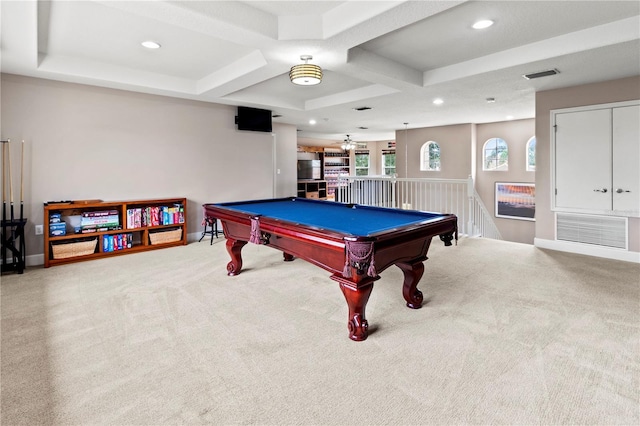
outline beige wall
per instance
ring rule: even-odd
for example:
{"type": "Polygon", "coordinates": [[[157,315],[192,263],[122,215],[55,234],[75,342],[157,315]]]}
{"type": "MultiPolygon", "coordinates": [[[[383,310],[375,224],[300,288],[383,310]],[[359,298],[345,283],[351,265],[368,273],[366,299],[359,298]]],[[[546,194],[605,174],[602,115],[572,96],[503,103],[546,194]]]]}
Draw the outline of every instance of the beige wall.
{"type": "Polygon", "coordinates": [[[535,232],[535,222],[511,219],[495,218],[495,182],[534,182],[534,172],[526,172],[526,142],[535,134],[535,119],[527,119],[503,122],[480,124],[467,124],[407,130],[396,131],[396,152],[398,177],[421,178],[463,179],[474,176],[476,189],[487,209],[494,216],[494,220],[504,239],[517,242],[532,244],[535,232]],[[491,172],[482,171],[482,149],[485,141],[497,136],[507,142],[509,149],[509,171],[491,172]],[[437,142],[441,149],[441,171],[420,171],[420,150],[423,144],[431,140],[437,142]]]}
{"type": "MultiPolygon", "coordinates": [[[[555,240],[554,214],[551,210],[551,202],[550,137],[550,110],[634,100],[640,99],[640,76],[549,91],[544,91],[536,93],[536,124],[537,146],[536,160],[537,164],[536,177],[536,238],[551,240],[555,240]]],[[[629,218],[629,251],[640,252],[640,219],[629,218]]]]}
{"type": "MultiPolygon", "coordinates": [[[[370,162],[369,167],[369,176],[378,176],[382,175],[382,167],[381,163],[382,159],[382,149],[386,149],[388,143],[376,142],[367,142],[367,148],[369,151],[369,158],[370,162]],[[384,145],[384,148],[381,147],[384,145]]],[[[355,165],[355,158],[354,160],[354,167],[355,165]]]]}
{"type": "Polygon", "coordinates": [[[382,151],[389,149],[388,145],[390,141],[370,141],[365,143],[367,148],[358,148],[351,151],[350,159],[350,163],[352,166],[352,174],[355,174],[355,152],[359,149],[364,150],[368,150],[369,154],[369,175],[374,177],[383,175],[382,164],[382,151]]]}
{"type": "Polygon", "coordinates": [[[26,231],[27,255],[43,254],[43,237],[34,235],[34,225],[43,223],[43,202],[51,200],[95,199],[112,200],[140,199],[185,196],[188,200],[188,233],[201,232],[202,203],[296,195],[296,130],[294,126],[275,124],[273,134],[236,130],[234,122],[236,107],[10,75],[2,75],[1,108],[1,138],[12,140],[12,165],[14,200],[19,203],[20,162],[19,141],[25,139],[24,184],[25,217],[29,219],[26,231]]]}
{"type": "MultiPolygon", "coordinates": [[[[495,182],[536,182],[536,222],[494,218],[498,228],[506,240],[532,244],[535,238],[555,240],[554,216],[550,209],[551,196],[550,145],[550,111],[556,109],[635,100],[640,99],[640,76],[623,79],[536,93],[536,119],[531,119],[482,124],[470,124],[396,131],[398,177],[465,178],[469,175],[474,176],[477,191],[490,212],[495,216],[495,182]],[[500,137],[508,142],[509,150],[509,170],[504,172],[482,172],[482,148],[485,141],[493,137],[500,137]],[[442,160],[442,172],[419,171],[420,148],[428,139],[440,143],[442,160]],[[526,153],[526,141],[536,135],[536,172],[527,172],[525,163],[526,153]]],[[[640,252],[640,218],[629,218],[629,251],[640,252]]]]}
{"type": "Polygon", "coordinates": [[[456,125],[422,128],[396,131],[396,162],[398,178],[422,178],[457,179],[466,179],[471,173],[473,130],[473,124],[456,125]],[[434,141],[439,144],[441,151],[441,171],[420,171],[420,150],[423,144],[429,141],[434,141]]]}
{"type": "Polygon", "coordinates": [[[526,172],[526,145],[530,138],[534,136],[535,128],[535,119],[530,119],[501,122],[481,124],[476,124],[476,133],[477,141],[475,150],[476,154],[476,189],[488,210],[492,214],[497,227],[505,240],[533,244],[535,232],[535,222],[515,219],[495,218],[495,182],[535,183],[535,172],[526,172]],[[507,142],[509,156],[507,171],[482,171],[482,151],[484,143],[490,138],[501,138],[507,142]]]}
{"type": "Polygon", "coordinates": [[[275,140],[275,183],[276,181],[274,197],[278,197],[297,196],[297,131],[296,127],[292,125],[273,123],[273,132],[275,140]]]}

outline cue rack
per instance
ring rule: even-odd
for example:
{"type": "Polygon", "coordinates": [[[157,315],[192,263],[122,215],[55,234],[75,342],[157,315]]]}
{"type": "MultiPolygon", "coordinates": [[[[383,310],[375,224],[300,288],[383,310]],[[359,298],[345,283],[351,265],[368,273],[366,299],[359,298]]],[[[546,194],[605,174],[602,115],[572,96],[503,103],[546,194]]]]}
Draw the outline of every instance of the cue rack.
{"type": "Polygon", "coordinates": [[[21,148],[20,183],[20,196],[19,217],[17,217],[14,209],[13,178],[11,168],[11,145],[10,138],[6,140],[0,140],[2,148],[2,152],[1,156],[2,160],[2,208],[1,231],[0,239],[1,245],[1,258],[2,262],[1,269],[1,273],[12,271],[22,275],[25,268],[26,253],[25,236],[25,226],[28,220],[23,217],[24,212],[23,181],[24,155],[24,141],[22,141],[21,148]],[[9,190],[9,199],[7,199],[7,183],[9,190]],[[8,257],[9,253],[12,256],[10,261],[8,257]],[[9,200],[9,206],[6,205],[9,200]]]}

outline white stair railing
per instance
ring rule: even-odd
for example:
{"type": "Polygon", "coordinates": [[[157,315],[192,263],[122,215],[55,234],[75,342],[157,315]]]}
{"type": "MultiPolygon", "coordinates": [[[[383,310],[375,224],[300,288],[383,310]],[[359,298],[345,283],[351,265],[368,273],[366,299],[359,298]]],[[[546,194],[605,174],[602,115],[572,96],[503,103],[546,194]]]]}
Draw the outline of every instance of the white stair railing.
{"type": "Polygon", "coordinates": [[[343,176],[339,178],[335,193],[335,201],[341,202],[375,206],[426,211],[455,214],[458,218],[459,233],[468,236],[478,236],[496,239],[502,239],[492,217],[483,203],[475,189],[472,178],[464,179],[435,179],[343,176]]]}

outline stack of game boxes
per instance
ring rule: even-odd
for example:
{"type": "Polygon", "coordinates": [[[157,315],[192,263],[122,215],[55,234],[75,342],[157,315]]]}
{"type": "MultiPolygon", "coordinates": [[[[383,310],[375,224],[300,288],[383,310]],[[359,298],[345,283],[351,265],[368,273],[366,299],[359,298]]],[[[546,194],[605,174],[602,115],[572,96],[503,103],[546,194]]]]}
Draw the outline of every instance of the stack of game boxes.
{"type": "Polygon", "coordinates": [[[89,233],[113,230],[121,229],[118,212],[117,210],[109,210],[107,211],[90,211],[82,213],[81,224],[81,233],[89,233]]]}
{"type": "Polygon", "coordinates": [[[62,236],[66,235],[66,223],[62,221],[62,217],[60,213],[51,213],[49,217],[49,236],[62,236]]]}

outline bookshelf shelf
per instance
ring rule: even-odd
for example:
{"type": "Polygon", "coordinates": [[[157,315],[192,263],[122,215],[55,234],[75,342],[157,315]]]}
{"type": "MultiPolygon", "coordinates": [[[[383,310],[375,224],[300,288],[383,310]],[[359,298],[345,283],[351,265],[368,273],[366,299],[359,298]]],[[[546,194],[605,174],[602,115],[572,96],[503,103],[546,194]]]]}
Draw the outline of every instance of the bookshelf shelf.
{"type": "Polygon", "coordinates": [[[350,176],[350,152],[337,148],[325,148],[323,154],[323,176],[327,183],[327,199],[331,200],[335,200],[335,192],[338,185],[338,179],[343,176],[350,176]]]}
{"type": "Polygon", "coordinates": [[[98,201],[84,202],[44,203],[44,267],[70,263],[181,245],[186,245],[187,241],[186,211],[187,205],[186,198],[159,199],[105,202],[98,201]]]}

